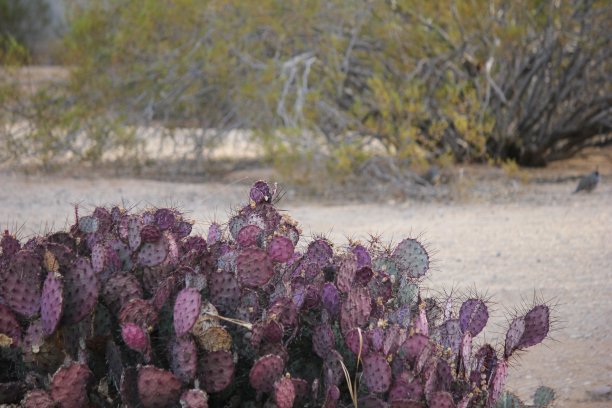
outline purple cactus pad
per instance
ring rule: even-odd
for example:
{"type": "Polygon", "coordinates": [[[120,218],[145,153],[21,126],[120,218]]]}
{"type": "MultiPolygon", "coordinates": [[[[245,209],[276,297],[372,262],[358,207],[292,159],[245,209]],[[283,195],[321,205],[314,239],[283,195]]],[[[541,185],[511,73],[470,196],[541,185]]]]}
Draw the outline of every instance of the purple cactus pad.
{"type": "Polygon", "coordinates": [[[43,331],[46,336],[50,336],[56,329],[61,319],[64,305],[62,276],[59,273],[49,272],[44,282],[41,297],[41,317],[43,325],[43,331]]]}
{"type": "Polygon", "coordinates": [[[180,337],[187,333],[192,328],[199,316],[202,301],[200,292],[194,288],[186,288],[178,293],[175,303],[173,316],[174,320],[174,327],[176,335],[180,337]]]}

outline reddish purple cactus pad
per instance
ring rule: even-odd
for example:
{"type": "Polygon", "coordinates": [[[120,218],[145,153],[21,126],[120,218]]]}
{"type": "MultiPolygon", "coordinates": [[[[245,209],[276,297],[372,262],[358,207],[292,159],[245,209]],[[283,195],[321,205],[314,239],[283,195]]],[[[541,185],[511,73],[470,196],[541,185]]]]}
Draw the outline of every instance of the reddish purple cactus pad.
{"type": "Polygon", "coordinates": [[[341,327],[343,332],[345,333],[352,328],[364,326],[368,321],[371,311],[371,299],[367,288],[359,287],[353,287],[349,293],[346,300],[342,303],[341,310],[341,327]]]}
{"type": "Polygon", "coordinates": [[[283,377],[274,383],[274,398],[277,408],[292,408],[296,397],[295,388],[291,378],[283,377]]]}
{"type": "Polygon", "coordinates": [[[124,305],[119,314],[119,321],[121,324],[132,323],[142,327],[146,327],[155,326],[158,319],[158,315],[157,311],[150,302],[140,299],[132,299],[124,305]]]}
{"type": "Polygon", "coordinates": [[[309,383],[305,380],[298,378],[292,378],[291,381],[293,382],[295,393],[295,404],[299,404],[296,406],[301,406],[305,405],[306,400],[311,389],[309,383]]]}
{"type": "Polygon", "coordinates": [[[255,182],[251,188],[249,196],[252,201],[258,204],[265,202],[270,202],[272,198],[272,195],[269,184],[264,181],[260,180],[255,182]]]}
{"type": "Polygon", "coordinates": [[[101,242],[97,242],[93,247],[91,253],[91,261],[92,267],[94,271],[98,275],[102,273],[105,267],[107,250],[105,243],[101,242]]]}
{"type": "Polygon", "coordinates": [[[508,360],[501,360],[497,362],[491,382],[489,390],[488,401],[488,406],[493,406],[500,396],[505,386],[506,381],[508,373],[508,360]]]}
{"type": "Polygon", "coordinates": [[[267,249],[268,254],[271,260],[277,262],[284,263],[290,260],[294,253],[294,245],[292,241],[288,238],[283,236],[274,236],[268,244],[267,249]]]}
{"type": "Polygon", "coordinates": [[[371,353],[363,358],[363,378],[367,387],[370,391],[378,393],[386,392],[390,388],[392,373],[391,368],[385,357],[380,354],[371,353]]]}
{"type": "Polygon", "coordinates": [[[23,400],[20,404],[25,408],[53,408],[57,407],[57,403],[53,400],[48,392],[44,390],[40,389],[36,389],[27,393],[23,400]]]}
{"type": "Polygon", "coordinates": [[[414,334],[405,340],[403,344],[399,347],[398,354],[399,356],[412,364],[414,364],[425,348],[429,342],[429,338],[422,334],[414,334]]]}
{"type": "Polygon", "coordinates": [[[18,240],[14,236],[10,234],[8,230],[5,230],[0,241],[0,247],[2,250],[2,254],[6,257],[11,257],[21,249],[21,246],[18,240]]]}
{"type": "Polygon", "coordinates": [[[161,310],[169,299],[174,295],[179,288],[178,279],[176,276],[172,275],[163,280],[156,289],[153,297],[151,300],[152,305],[158,310],[161,310]]]}
{"type": "Polygon", "coordinates": [[[136,250],[140,246],[141,242],[141,237],[140,232],[143,226],[143,222],[141,218],[137,216],[133,215],[131,216],[124,216],[120,222],[119,231],[121,238],[127,241],[128,245],[131,250],[136,250]]]}
{"type": "Polygon", "coordinates": [[[236,260],[237,273],[240,283],[248,287],[257,288],[267,284],[274,272],[272,263],[266,252],[258,248],[251,247],[241,251],[236,260]]]}
{"type": "Polygon", "coordinates": [[[172,209],[165,208],[161,208],[155,211],[154,218],[154,222],[161,230],[165,230],[170,229],[174,225],[176,221],[176,217],[172,209]]]}
{"type": "Polygon", "coordinates": [[[453,379],[451,372],[451,368],[448,362],[440,358],[436,363],[434,359],[431,364],[427,366],[425,376],[426,380],[425,385],[425,392],[426,396],[431,396],[437,391],[450,391],[451,384],[453,379]]]}
{"type": "Polygon", "coordinates": [[[253,225],[247,225],[239,230],[237,240],[238,244],[243,247],[256,246],[260,243],[263,236],[263,230],[259,226],[253,225]]]}
{"type": "Polygon", "coordinates": [[[364,332],[357,328],[353,328],[346,333],[344,337],[347,347],[356,355],[361,355],[362,358],[370,352],[370,347],[368,343],[368,339],[364,332]],[[360,330],[361,332],[361,341],[360,338],[360,330]]]}
{"type": "Polygon", "coordinates": [[[321,301],[323,306],[328,312],[332,316],[337,316],[340,311],[340,306],[341,304],[339,291],[333,283],[328,282],[323,285],[323,287],[321,290],[321,301]]]}
{"type": "Polygon", "coordinates": [[[51,381],[51,395],[54,400],[61,404],[62,408],[81,408],[87,406],[88,402],[88,396],[87,394],[88,388],[93,380],[93,374],[86,365],[74,363],[66,367],[61,367],[54,375],[51,381]]]}
{"type": "Polygon", "coordinates": [[[170,346],[170,367],[173,373],[184,383],[190,383],[195,377],[197,370],[197,347],[192,337],[188,335],[172,340],[170,346]]]}
{"type": "Polygon", "coordinates": [[[167,240],[164,238],[156,242],[150,243],[144,243],[140,249],[138,253],[138,261],[140,265],[151,267],[161,264],[165,260],[169,253],[169,246],[167,240]]]}
{"type": "Polygon", "coordinates": [[[0,269],[0,294],[4,299],[4,303],[17,313],[26,317],[31,317],[37,314],[40,308],[41,285],[42,281],[41,276],[44,271],[42,264],[42,259],[34,250],[22,249],[13,256],[9,265],[5,270],[0,269]]]}
{"type": "Polygon", "coordinates": [[[183,392],[180,398],[180,402],[181,408],[208,408],[208,394],[202,390],[198,389],[191,389],[183,392]]]}
{"type": "Polygon", "coordinates": [[[200,382],[205,391],[211,393],[220,392],[229,386],[233,382],[235,368],[232,354],[227,351],[221,350],[209,353],[208,353],[199,360],[199,376],[200,382]]]}
{"type": "Polygon", "coordinates": [[[125,303],[132,299],[138,299],[143,297],[143,291],[139,280],[132,273],[119,273],[111,276],[106,282],[102,291],[102,298],[107,306],[113,314],[118,314],[125,303]]]}
{"type": "Polygon", "coordinates": [[[226,313],[234,311],[240,302],[240,289],[238,282],[233,273],[224,271],[210,273],[208,284],[210,300],[222,313],[226,313]]]}
{"type": "Polygon", "coordinates": [[[423,387],[418,378],[415,378],[411,381],[406,380],[399,377],[393,384],[389,392],[389,400],[390,402],[406,400],[419,401],[423,398],[424,392],[423,387]]]}
{"type": "Polygon", "coordinates": [[[160,240],[162,236],[162,232],[158,226],[154,225],[146,225],[141,229],[140,234],[142,242],[147,243],[155,243],[160,240]]]}
{"type": "Polygon", "coordinates": [[[526,348],[538,344],[544,340],[548,333],[550,325],[549,320],[549,307],[545,305],[538,305],[531,309],[524,317],[524,321],[525,329],[520,341],[517,345],[517,348],[526,348]]]}
{"type": "Polygon", "coordinates": [[[431,408],[455,408],[456,406],[450,393],[445,391],[438,391],[433,394],[428,400],[429,406],[431,408]]]}
{"type": "Polygon", "coordinates": [[[352,253],[346,255],[340,259],[339,264],[338,272],[336,278],[336,285],[339,290],[344,293],[348,293],[354,285],[355,281],[355,277],[357,269],[357,264],[356,257],[352,253]]]}
{"type": "Polygon", "coordinates": [[[177,405],[182,391],[182,384],[171,372],[152,366],[142,366],[138,371],[137,386],[139,399],[144,408],[163,408],[177,405]]]}
{"type": "Polygon", "coordinates": [[[179,337],[187,333],[192,328],[199,316],[201,305],[201,294],[196,288],[186,288],[178,293],[175,303],[173,317],[175,334],[179,337]]]}
{"type": "Polygon", "coordinates": [[[214,222],[209,226],[209,228],[206,240],[211,245],[217,242],[222,238],[222,234],[220,225],[218,223],[214,222]]]}
{"type": "Polygon", "coordinates": [[[21,342],[22,331],[19,322],[16,317],[10,309],[0,303],[0,347],[13,346],[13,347],[18,346],[21,342]]]}
{"type": "Polygon", "coordinates": [[[320,324],[315,327],[313,333],[312,337],[313,349],[320,358],[325,359],[329,353],[334,347],[335,343],[335,340],[333,332],[329,324],[320,324]]]}
{"type": "Polygon", "coordinates": [[[97,301],[100,288],[100,282],[91,265],[87,258],[78,258],[68,270],[64,273],[64,308],[62,321],[67,324],[74,324],[79,322],[89,315],[93,310],[97,301]]]}
{"type": "Polygon", "coordinates": [[[149,353],[150,347],[150,343],[148,333],[141,327],[132,323],[126,323],[121,326],[121,335],[125,344],[131,349],[145,355],[149,353]]]}
{"type": "Polygon", "coordinates": [[[335,408],[340,398],[340,392],[339,388],[335,385],[331,385],[327,390],[325,394],[325,400],[323,404],[323,408],[335,408]]]}
{"type": "Polygon", "coordinates": [[[309,244],[304,258],[308,259],[308,262],[316,263],[320,269],[330,264],[332,259],[333,253],[332,247],[326,239],[320,238],[313,241],[309,244]]]}
{"type": "Polygon", "coordinates": [[[61,319],[62,315],[64,302],[63,297],[63,288],[62,277],[59,273],[49,272],[44,282],[42,291],[41,302],[41,316],[43,324],[43,328],[45,336],[50,336],[56,329],[61,319]]]}
{"type": "Polygon", "coordinates": [[[510,357],[515,350],[516,350],[525,330],[525,322],[523,316],[519,316],[512,320],[509,327],[508,331],[506,332],[504,357],[506,358],[510,357]]]}
{"type": "Polygon", "coordinates": [[[468,299],[461,306],[459,314],[459,320],[462,333],[469,331],[473,337],[479,334],[486,325],[489,317],[487,306],[481,299],[468,299]]]}
{"type": "Polygon", "coordinates": [[[461,331],[459,319],[449,319],[440,327],[441,343],[444,347],[451,349],[454,355],[458,353],[463,335],[461,331]]]}
{"type": "Polygon", "coordinates": [[[274,387],[274,382],[282,376],[284,368],[284,360],[278,355],[269,354],[264,356],[257,360],[250,370],[249,379],[250,384],[255,390],[265,392],[272,392],[274,387]]]}

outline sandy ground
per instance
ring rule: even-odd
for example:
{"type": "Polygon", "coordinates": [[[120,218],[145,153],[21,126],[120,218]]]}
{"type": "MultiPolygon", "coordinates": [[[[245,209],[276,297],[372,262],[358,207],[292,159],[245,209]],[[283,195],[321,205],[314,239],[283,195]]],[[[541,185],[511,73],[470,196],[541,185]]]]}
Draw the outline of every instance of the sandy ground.
{"type": "MultiPolygon", "coordinates": [[[[515,184],[503,200],[475,200],[448,204],[417,202],[390,202],[382,204],[320,204],[312,200],[299,202],[296,198],[278,204],[300,222],[305,235],[323,233],[339,244],[346,243],[346,237],[363,238],[370,232],[397,241],[403,237],[421,235],[429,244],[436,265],[425,284],[433,291],[453,288],[467,290],[474,287],[492,297],[497,310],[485,336],[489,341],[503,337],[506,310],[532,301],[534,291],[541,297],[557,304],[555,311],[558,321],[552,334],[554,338],[522,355],[515,363],[510,375],[509,388],[528,400],[537,386],[546,385],[555,388],[559,396],[557,407],[611,407],[612,401],[593,402],[585,392],[599,386],[612,385],[612,219],[612,181],[605,180],[591,195],[570,195],[575,182],[515,184]]],[[[226,221],[229,210],[245,203],[248,184],[187,184],[125,179],[86,179],[0,175],[0,228],[20,226],[21,236],[64,227],[73,217],[73,204],[79,203],[85,213],[95,204],[122,203],[127,206],[154,206],[177,205],[189,211],[199,230],[204,231],[211,220],[226,221]]]]}

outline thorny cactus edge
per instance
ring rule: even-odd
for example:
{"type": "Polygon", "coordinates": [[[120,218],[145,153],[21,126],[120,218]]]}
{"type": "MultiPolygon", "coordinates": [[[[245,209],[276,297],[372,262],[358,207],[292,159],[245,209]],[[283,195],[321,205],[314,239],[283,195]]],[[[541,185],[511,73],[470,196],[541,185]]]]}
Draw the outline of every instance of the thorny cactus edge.
{"type": "Polygon", "coordinates": [[[466,300],[422,298],[421,283],[431,264],[428,251],[417,239],[405,238],[392,249],[375,240],[338,246],[321,236],[304,243],[297,223],[275,209],[276,187],[259,180],[248,193],[249,201],[223,225],[212,223],[206,237],[192,234],[192,223],[176,208],[147,209],[133,213],[119,207],[98,207],[89,215],[78,217],[68,231],[59,231],[22,242],[6,231],[0,239],[0,403],[53,407],[118,406],[139,407],[294,406],[443,407],[493,407],[503,394],[510,359],[515,353],[544,341],[550,328],[549,306],[540,303],[510,322],[502,351],[476,340],[490,319],[486,301],[475,296],[466,300]]]}

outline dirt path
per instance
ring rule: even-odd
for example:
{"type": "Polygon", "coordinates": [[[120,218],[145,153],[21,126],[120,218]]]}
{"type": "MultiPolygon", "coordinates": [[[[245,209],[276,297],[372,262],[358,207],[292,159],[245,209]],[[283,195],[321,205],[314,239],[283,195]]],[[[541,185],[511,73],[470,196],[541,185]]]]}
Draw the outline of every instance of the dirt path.
{"type": "MultiPolygon", "coordinates": [[[[460,204],[418,203],[411,202],[376,205],[323,205],[293,201],[279,204],[301,223],[305,234],[324,233],[339,245],[346,242],[345,236],[364,238],[367,233],[381,234],[385,238],[398,240],[407,235],[422,235],[434,254],[435,265],[426,284],[432,290],[455,288],[465,290],[475,287],[488,293],[498,305],[493,319],[500,325],[484,334],[487,339],[501,338],[505,321],[504,306],[510,308],[532,300],[534,290],[542,297],[557,303],[556,314],[559,318],[553,340],[524,354],[510,373],[509,388],[528,399],[539,384],[554,387],[559,395],[558,407],[609,407],[611,402],[588,401],[586,391],[599,386],[612,385],[612,210],[612,184],[605,181],[592,195],[569,195],[574,183],[544,184],[514,187],[513,193],[501,203],[472,202],[460,204]]],[[[72,204],[79,202],[86,212],[94,204],[110,204],[124,202],[128,205],[147,206],[177,205],[191,212],[190,216],[199,221],[195,229],[204,230],[212,219],[226,221],[229,207],[236,207],[245,201],[246,185],[166,183],[136,180],[96,180],[28,177],[0,175],[0,228],[21,226],[21,236],[64,227],[73,217],[72,204]]]]}

